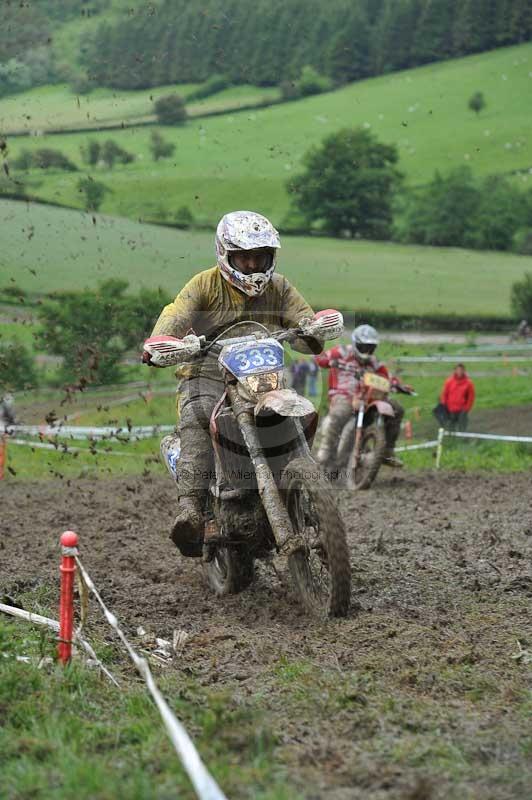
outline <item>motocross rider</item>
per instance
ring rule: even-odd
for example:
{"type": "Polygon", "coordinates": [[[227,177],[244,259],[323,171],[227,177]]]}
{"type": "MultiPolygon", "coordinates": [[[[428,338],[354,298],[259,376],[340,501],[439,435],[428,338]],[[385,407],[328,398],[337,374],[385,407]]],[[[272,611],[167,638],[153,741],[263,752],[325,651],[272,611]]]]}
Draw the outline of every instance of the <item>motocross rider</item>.
{"type": "MultiPolygon", "coordinates": [[[[378,333],[372,326],[365,324],[355,328],[352,334],[352,345],[338,345],[314,358],[319,367],[330,369],[328,384],[329,412],[323,423],[320,446],[316,457],[318,462],[324,466],[329,463],[333,455],[342,430],[353,413],[352,400],[357,396],[359,389],[359,381],[354,373],[357,368],[369,369],[391,381],[392,387],[400,384],[397,378],[391,378],[385,365],[379,362],[374,355],[379,341],[378,333]]],[[[402,467],[402,462],[394,455],[394,447],[400,431],[404,410],[398,402],[388,397],[388,401],[394,410],[394,417],[384,417],[386,444],[386,448],[383,463],[392,467],[402,467]]]]}
{"type": "MultiPolygon", "coordinates": [[[[313,316],[313,310],[285,277],[275,271],[277,251],[281,247],[279,234],[267,218],[255,212],[237,211],[224,215],[217,226],[215,241],[217,262],[215,267],[197,273],[182,289],[173,302],[164,307],[151,335],[169,335],[181,338],[192,331],[197,335],[204,335],[209,342],[236,322],[247,320],[261,323],[271,331],[295,327],[303,320],[313,316]]],[[[172,527],[171,538],[184,556],[201,556],[204,530],[203,510],[214,465],[209,426],[212,411],[224,391],[223,376],[214,359],[200,358],[178,368],[178,430],[181,442],[181,454],[177,463],[178,511],[172,527]]],[[[322,342],[313,336],[302,336],[291,342],[292,347],[302,353],[318,354],[323,350],[322,342]]],[[[149,364],[149,354],[145,353],[142,359],[149,364]]]]}

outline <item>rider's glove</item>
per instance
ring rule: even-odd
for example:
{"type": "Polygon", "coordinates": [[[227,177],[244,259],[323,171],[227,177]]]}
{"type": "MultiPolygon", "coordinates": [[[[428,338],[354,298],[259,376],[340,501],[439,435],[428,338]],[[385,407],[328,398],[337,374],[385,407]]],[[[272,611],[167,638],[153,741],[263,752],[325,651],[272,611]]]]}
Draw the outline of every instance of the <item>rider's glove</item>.
{"type": "Polygon", "coordinates": [[[322,342],[328,339],[335,339],[340,337],[344,331],[343,318],[342,313],[331,308],[317,313],[311,318],[305,318],[299,321],[298,326],[301,331],[301,335],[315,338],[322,342]]]}
{"type": "Polygon", "coordinates": [[[184,363],[199,354],[201,350],[202,339],[194,334],[187,334],[183,339],[168,335],[158,335],[148,338],[144,344],[144,350],[142,361],[150,366],[165,367],[184,363]]]}

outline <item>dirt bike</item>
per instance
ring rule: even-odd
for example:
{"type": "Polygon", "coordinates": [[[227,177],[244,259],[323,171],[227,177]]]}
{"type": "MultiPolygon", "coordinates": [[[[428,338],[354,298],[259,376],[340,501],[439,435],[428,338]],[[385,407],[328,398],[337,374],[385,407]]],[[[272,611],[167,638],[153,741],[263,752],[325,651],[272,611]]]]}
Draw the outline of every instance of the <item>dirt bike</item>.
{"type": "Polygon", "coordinates": [[[347,488],[358,490],[368,489],[374,481],[383,462],[387,447],[385,433],[385,417],[392,417],[396,414],[389,400],[390,391],[395,391],[411,395],[416,395],[412,389],[397,382],[393,382],[371,370],[360,367],[350,367],[340,364],[335,367],[353,373],[359,383],[359,392],[352,399],[353,415],[345,425],[341,433],[336,453],[334,475],[344,475],[347,488]]]}
{"type": "MultiPolygon", "coordinates": [[[[323,339],[337,338],[343,329],[341,313],[332,311],[319,313],[296,328],[272,333],[259,323],[239,322],[212,341],[191,334],[180,340],[167,336],[152,337],[144,344],[155,365],[170,365],[202,358],[216,358],[224,379],[224,391],[211,416],[210,432],[214,453],[215,468],[204,513],[205,531],[202,559],[208,582],[217,595],[240,592],[252,583],[255,559],[270,559],[276,553],[286,554],[290,573],[303,606],[314,613],[345,617],[350,603],[351,570],[344,526],[330,487],[322,477],[309,451],[317,424],[317,414],[311,402],[285,387],[283,342],[302,336],[318,336],[323,339]],[[164,364],[156,363],[159,356],[164,364]]],[[[163,440],[161,449],[168,468],[175,479],[179,456],[174,435],[172,442],[163,440]]]]}

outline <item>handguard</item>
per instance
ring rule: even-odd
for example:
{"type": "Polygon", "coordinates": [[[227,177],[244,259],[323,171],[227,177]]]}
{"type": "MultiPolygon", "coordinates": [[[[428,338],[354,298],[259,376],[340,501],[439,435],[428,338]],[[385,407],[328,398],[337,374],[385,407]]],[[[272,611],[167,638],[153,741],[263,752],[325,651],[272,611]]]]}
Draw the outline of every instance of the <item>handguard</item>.
{"type": "Polygon", "coordinates": [[[312,318],[305,318],[300,321],[298,326],[301,331],[303,336],[310,336],[323,341],[339,338],[344,333],[344,324],[343,315],[339,311],[332,309],[327,309],[316,313],[312,318]]]}
{"type": "Polygon", "coordinates": [[[167,336],[161,335],[148,338],[144,343],[144,353],[149,354],[149,361],[145,361],[143,353],[143,361],[152,366],[163,367],[176,365],[188,361],[195,356],[201,351],[201,339],[194,334],[190,334],[181,339],[171,336],[167,336]]]}

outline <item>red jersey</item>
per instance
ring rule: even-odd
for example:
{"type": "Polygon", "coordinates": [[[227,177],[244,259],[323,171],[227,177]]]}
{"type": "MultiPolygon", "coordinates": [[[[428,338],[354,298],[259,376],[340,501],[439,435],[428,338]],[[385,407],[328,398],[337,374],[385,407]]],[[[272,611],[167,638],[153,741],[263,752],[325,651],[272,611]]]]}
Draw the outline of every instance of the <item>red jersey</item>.
{"type": "Polygon", "coordinates": [[[329,368],[328,387],[328,396],[343,395],[350,397],[358,393],[359,380],[350,372],[330,366],[330,362],[336,360],[340,365],[368,369],[388,379],[390,378],[389,373],[385,365],[380,363],[373,355],[368,362],[361,362],[354,352],[352,345],[338,345],[314,358],[317,365],[323,368],[329,368]]]}
{"type": "Polygon", "coordinates": [[[445,381],[440,400],[450,413],[469,412],[473,405],[475,398],[475,393],[474,384],[465,373],[462,378],[457,378],[454,374],[445,381]]]}

